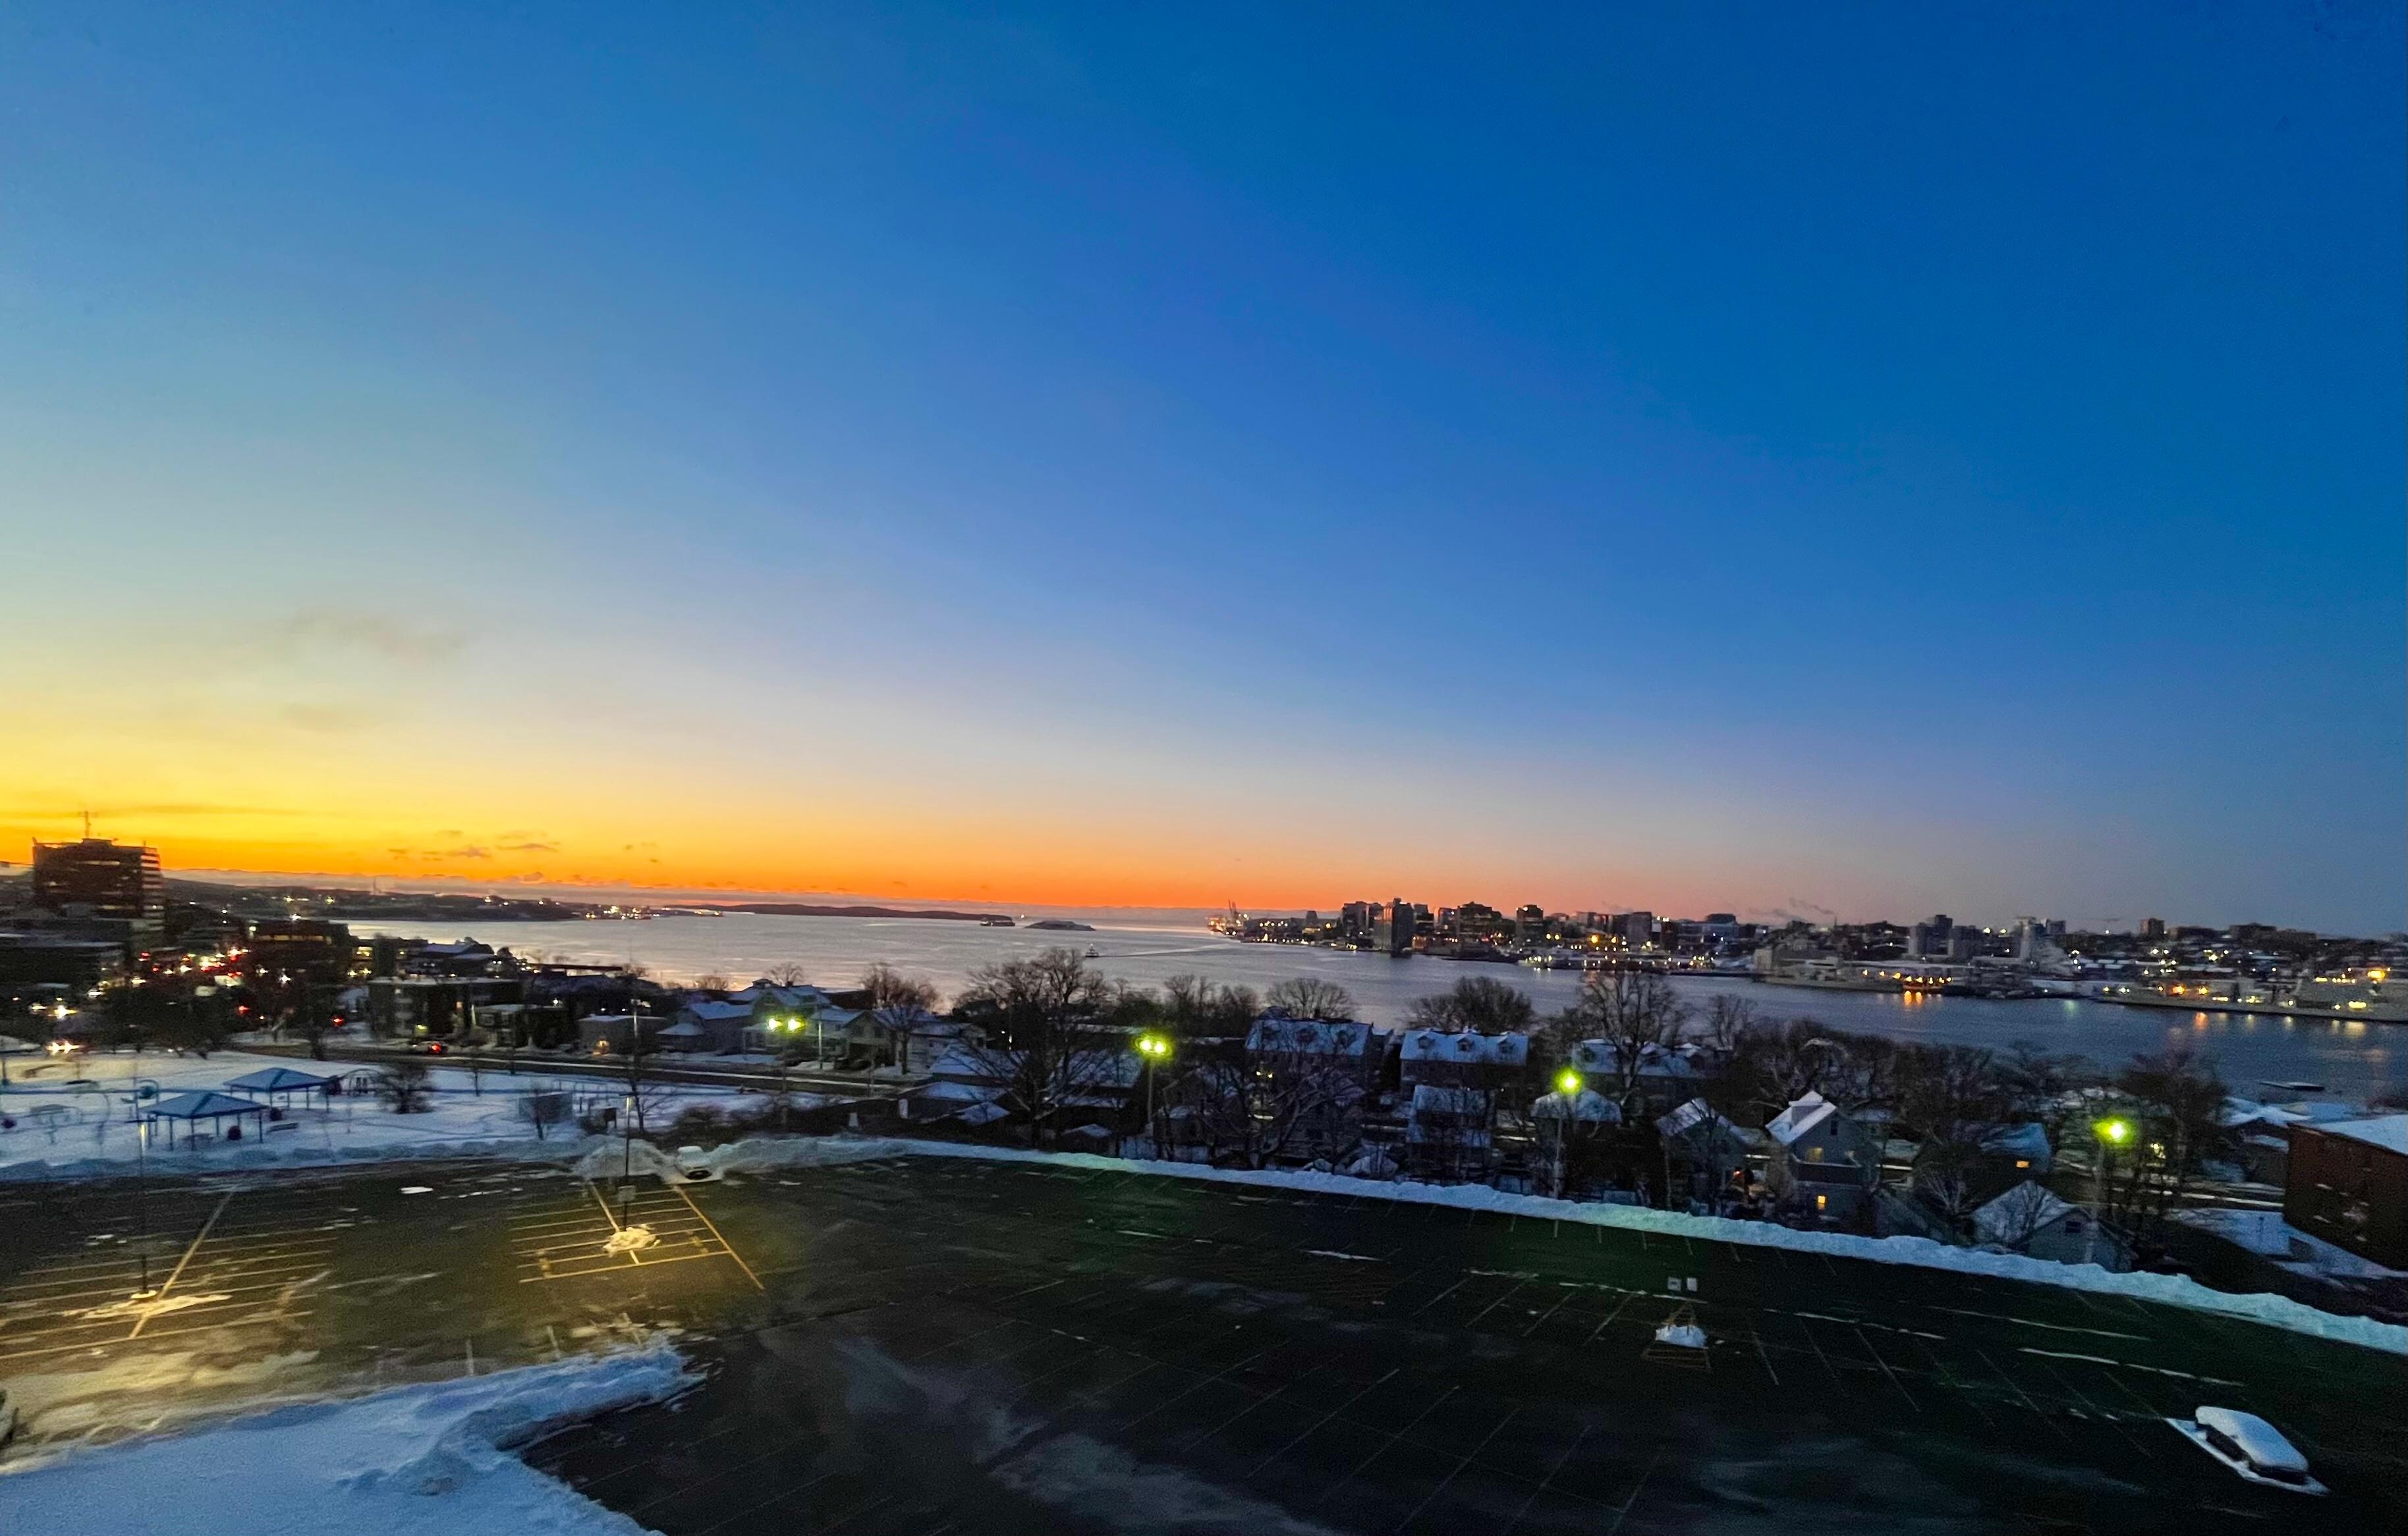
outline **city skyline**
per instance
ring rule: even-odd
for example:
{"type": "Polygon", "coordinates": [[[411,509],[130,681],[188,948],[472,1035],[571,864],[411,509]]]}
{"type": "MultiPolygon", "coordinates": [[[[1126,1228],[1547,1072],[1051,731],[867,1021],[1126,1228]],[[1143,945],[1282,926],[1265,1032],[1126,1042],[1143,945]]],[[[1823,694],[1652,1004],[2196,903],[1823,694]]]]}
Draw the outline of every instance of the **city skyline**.
{"type": "Polygon", "coordinates": [[[19,578],[0,622],[0,841],[69,836],[83,807],[185,870],[837,893],[939,903],[1296,909],[1402,890],[1660,910],[2142,917],[2388,932],[2408,908],[2402,496],[2401,19],[2396,14],[1769,17],[1733,36],[1675,15],[1573,18],[1406,22],[1374,39],[1268,9],[1227,13],[1208,35],[1138,17],[663,19],[611,7],[456,21],[291,13],[263,48],[256,18],[30,7],[1,23],[0,82],[23,110],[0,251],[0,515],[19,578]]]}

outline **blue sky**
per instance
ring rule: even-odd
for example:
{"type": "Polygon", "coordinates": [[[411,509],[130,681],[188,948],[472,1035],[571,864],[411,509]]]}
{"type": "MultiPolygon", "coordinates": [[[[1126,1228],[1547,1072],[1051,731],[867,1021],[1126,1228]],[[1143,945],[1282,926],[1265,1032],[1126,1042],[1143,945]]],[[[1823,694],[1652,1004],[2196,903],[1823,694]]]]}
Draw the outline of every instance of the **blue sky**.
{"type": "Polygon", "coordinates": [[[1336,11],[568,7],[30,7],[2,20],[0,519],[25,560],[7,624],[28,735],[0,823],[47,834],[74,803],[148,806],[171,856],[351,872],[394,853],[443,874],[442,852],[534,827],[562,851],[517,877],[617,878],[638,844],[665,879],[941,896],[1326,905],[1354,894],[1904,916],[2247,918],[2389,930],[2406,907],[2402,29],[2396,7],[1677,9],[1336,11]],[[55,642],[88,608],[70,576],[104,568],[145,594],[142,621],[72,649],[55,642]],[[163,719],[145,688],[163,657],[207,672],[189,715],[163,719]]]}

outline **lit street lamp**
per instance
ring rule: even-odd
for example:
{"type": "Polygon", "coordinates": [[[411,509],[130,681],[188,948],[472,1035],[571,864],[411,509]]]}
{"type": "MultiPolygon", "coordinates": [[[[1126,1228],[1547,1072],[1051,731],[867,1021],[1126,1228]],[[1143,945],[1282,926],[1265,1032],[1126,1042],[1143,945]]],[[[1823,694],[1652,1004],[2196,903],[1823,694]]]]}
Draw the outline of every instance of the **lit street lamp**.
{"type": "Polygon", "coordinates": [[[2129,1121],[2120,1117],[2110,1117],[2094,1122],[2094,1210],[2086,1230],[2085,1262],[2095,1262],[2099,1229],[2106,1210],[2107,1173],[2114,1150],[2131,1138],[2133,1128],[2129,1121]]]}
{"type": "Polygon", "coordinates": [[[1558,1114],[1555,1117],[1554,1134],[1555,1145],[1553,1161],[1553,1195],[1562,1199],[1568,1173],[1568,1148],[1571,1119],[1576,1108],[1577,1100],[1584,1088],[1584,1079],[1576,1070],[1567,1066],[1556,1074],[1554,1084],[1560,1102],[1558,1114]]]}
{"type": "Polygon", "coordinates": [[[1168,1059],[1172,1051],[1172,1042],[1167,1036],[1151,1032],[1139,1036],[1135,1043],[1136,1048],[1145,1060],[1144,1069],[1147,1088],[1147,1131],[1150,1150],[1158,1160],[1160,1155],[1155,1116],[1155,1080],[1158,1065],[1168,1059]]]}

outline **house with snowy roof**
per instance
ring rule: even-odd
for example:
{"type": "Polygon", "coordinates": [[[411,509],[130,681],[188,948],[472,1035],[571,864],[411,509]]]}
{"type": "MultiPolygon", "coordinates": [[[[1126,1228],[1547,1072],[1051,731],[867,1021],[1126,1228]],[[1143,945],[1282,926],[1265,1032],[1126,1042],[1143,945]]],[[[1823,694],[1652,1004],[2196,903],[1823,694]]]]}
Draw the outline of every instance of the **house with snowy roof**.
{"type": "Polygon", "coordinates": [[[850,1059],[896,1070],[907,1077],[930,1074],[939,1059],[966,1041],[974,1043],[982,1034],[974,1027],[946,1019],[916,1003],[862,1010],[850,1017],[845,1032],[846,1054],[850,1059]]]}
{"type": "Polygon", "coordinates": [[[1521,1033],[1480,1034],[1469,1031],[1447,1031],[1426,1030],[1407,1030],[1399,1042],[1399,1084],[1407,1093],[1419,1087],[1472,1087],[1495,1090],[1525,1076],[1529,1063],[1529,1037],[1521,1033]]]}
{"type": "Polygon", "coordinates": [[[1977,1243],[2060,1263],[2095,1263],[2112,1271],[2122,1272],[2132,1268],[2134,1254],[2131,1243],[2088,1210],[2067,1201],[2035,1180],[2026,1180],[1974,1211],[1971,1223],[1977,1243]]]}
{"type": "Polygon", "coordinates": [[[733,1002],[698,998],[681,1006],[671,1021],[656,1037],[663,1050],[726,1054],[744,1049],[746,1032],[754,1019],[754,1011],[750,1005],[733,1002]]]}
{"type": "Polygon", "coordinates": [[[1257,1018],[1250,1028],[1244,1045],[1249,1061],[1262,1067],[1312,1062],[1340,1067],[1363,1088],[1369,1088],[1384,1062],[1390,1033],[1355,1020],[1299,1019],[1271,1012],[1257,1018]]]}
{"type": "Polygon", "coordinates": [[[1617,1042],[1594,1038],[1576,1044],[1570,1052],[1568,1062],[1593,1085],[1618,1098],[1627,1098],[1656,1109],[1676,1104],[1697,1095],[1709,1075],[1699,1047],[1649,1043],[1638,1047],[1636,1072],[1626,1072],[1624,1045],[1617,1042]]]}
{"type": "Polygon", "coordinates": [[[1494,1128],[1496,1098],[1492,1090],[1468,1085],[1422,1083],[1413,1087],[1407,1101],[1403,1148],[1410,1176],[1426,1182],[1479,1182],[1487,1179],[1497,1167],[1494,1128]]]}
{"type": "Polygon", "coordinates": [[[1879,1180],[1883,1143],[1881,1132],[1813,1090],[1792,1102],[1764,1129],[1771,1146],[1766,1180],[1784,1206],[1828,1223],[1857,1228],[1869,1222],[1879,1180]]]}
{"type": "Polygon", "coordinates": [[[1726,1193],[1744,1193],[1749,1151],[1764,1138],[1735,1124],[1698,1097],[1690,1099],[1655,1120],[1671,1188],[1691,1198],[1710,1202],[1726,1193]]]}

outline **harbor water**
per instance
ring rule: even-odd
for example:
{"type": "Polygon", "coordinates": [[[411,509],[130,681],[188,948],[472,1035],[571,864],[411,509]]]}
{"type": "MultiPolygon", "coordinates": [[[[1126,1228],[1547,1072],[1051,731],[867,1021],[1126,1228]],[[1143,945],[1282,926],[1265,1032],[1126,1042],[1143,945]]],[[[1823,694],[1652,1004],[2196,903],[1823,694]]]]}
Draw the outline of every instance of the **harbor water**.
{"type": "MultiPolygon", "coordinates": [[[[779,965],[796,965],[821,986],[852,986],[871,964],[883,962],[931,981],[951,999],[980,967],[1064,945],[1098,951],[1094,964],[1109,975],[1149,987],[1182,973],[1264,991],[1290,977],[1312,976],[1344,986],[1369,1023],[1399,1024],[1416,999],[1447,989],[1462,975],[1492,976],[1526,990],[1543,1013],[1571,1003],[1583,983],[1576,973],[1299,946],[1237,943],[1197,929],[1097,926],[1092,932],[994,927],[947,920],[732,914],[716,917],[667,917],[639,921],[496,922],[474,931],[473,937],[525,957],[597,963],[638,962],[666,982],[715,974],[740,985],[779,965]]],[[[1675,983],[1698,1009],[1718,993],[1744,997],[1765,1019],[1813,1018],[1835,1027],[1902,1039],[2003,1047],[2020,1040],[2114,1066],[2140,1053],[2187,1041],[2213,1056],[2233,1091],[2253,1097],[2297,1097],[2259,1086],[2266,1081],[2319,1083],[2332,1098],[2360,1100],[2408,1084],[2408,1026],[2143,1008],[2074,999],[1998,1000],[1784,988],[1737,977],[1683,975],[1675,983]]],[[[424,923],[355,924],[356,931],[457,939],[424,923]]]]}

